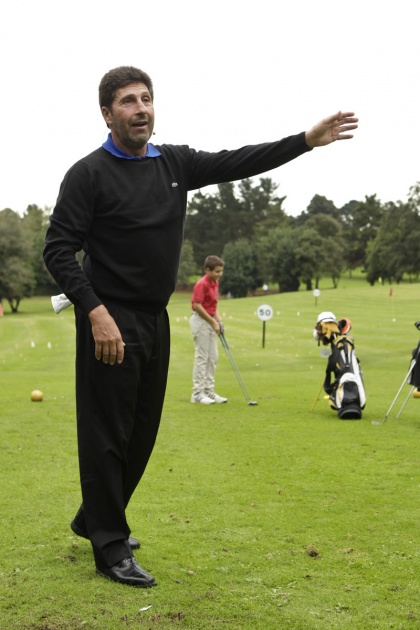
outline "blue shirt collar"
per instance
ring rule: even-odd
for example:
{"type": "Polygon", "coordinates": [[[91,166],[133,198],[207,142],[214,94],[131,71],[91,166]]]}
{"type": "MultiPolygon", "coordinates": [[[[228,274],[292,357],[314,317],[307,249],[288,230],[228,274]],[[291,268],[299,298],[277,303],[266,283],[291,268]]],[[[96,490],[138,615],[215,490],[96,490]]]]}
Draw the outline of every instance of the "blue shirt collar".
{"type": "Polygon", "coordinates": [[[147,144],[147,150],[145,156],[139,157],[128,154],[120,149],[114,142],[110,132],[106,141],[102,145],[102,147],[116,157],[131,160],[138,160],[142,159],[146,157],[153,158],[157,157],[161,155],[159,151],[150,143],[147,144]]]}

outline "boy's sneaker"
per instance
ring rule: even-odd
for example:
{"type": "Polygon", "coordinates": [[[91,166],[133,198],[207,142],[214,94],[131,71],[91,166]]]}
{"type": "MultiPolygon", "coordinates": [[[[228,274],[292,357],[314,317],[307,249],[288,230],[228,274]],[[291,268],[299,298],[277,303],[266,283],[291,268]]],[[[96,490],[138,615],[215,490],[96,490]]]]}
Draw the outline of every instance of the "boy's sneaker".
{"type": "Polygon", "coordinates": [[[192,395],[190,401],[192,403],[200,403],[206,405],[214,404],[216,401],[204,394],[200,394],[198,395],[192,395]]]}
{"type": "Polygon", "coordinates": [[[229,400],[225,397],[220,396],[216,393],[214,392],[210,392],[212,393],[207,394],[208,398],[209,398],[216,403],[225,403],[229,400]]]}

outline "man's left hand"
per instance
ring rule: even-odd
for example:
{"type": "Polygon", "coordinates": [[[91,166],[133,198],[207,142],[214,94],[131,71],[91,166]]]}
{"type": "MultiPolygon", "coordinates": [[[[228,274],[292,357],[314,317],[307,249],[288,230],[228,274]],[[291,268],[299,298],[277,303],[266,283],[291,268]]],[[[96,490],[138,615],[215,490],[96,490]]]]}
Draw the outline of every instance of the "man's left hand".
{"type": "Polygon", "coordinates": [[[358,118],[354,117],[354,112],[348,112],[342,113],[341,111],[324,119],[318,123],[310,130],[305,133],[305,139],[308,146],[313,148],[327,145],[338,140],[345,140],[353,138],[353,134],[347,132],[357,129],[358,125],[358,118]]]}

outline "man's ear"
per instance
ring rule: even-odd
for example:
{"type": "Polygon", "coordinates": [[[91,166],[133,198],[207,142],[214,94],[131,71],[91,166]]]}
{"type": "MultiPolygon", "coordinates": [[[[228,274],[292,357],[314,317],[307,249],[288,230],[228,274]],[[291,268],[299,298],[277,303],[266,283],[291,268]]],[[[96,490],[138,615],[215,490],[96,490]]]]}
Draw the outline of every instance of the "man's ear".
{"type": "Polygon", "coordinates": [[[103,117],[108,127],[110,127],[110,126],[112,122],[112,115],[110,109],[105,106],[102,106],[101,111],[103,117]]]}

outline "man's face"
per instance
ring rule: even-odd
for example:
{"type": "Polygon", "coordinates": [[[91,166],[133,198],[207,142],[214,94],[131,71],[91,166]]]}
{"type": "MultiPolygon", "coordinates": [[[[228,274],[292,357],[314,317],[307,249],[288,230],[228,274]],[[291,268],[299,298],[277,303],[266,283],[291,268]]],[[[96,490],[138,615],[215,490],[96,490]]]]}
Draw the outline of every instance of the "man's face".
{"type": "Polygon", "coordinates": [[[209,269],[206,270],[208,276],[211,281],[214,282],[220,279],[220,278],[223,274],[223,266],[216,266],[213,270],[209,269]]]}
{"type": "Polygon", "coordinates": [[[147,143],[152,133],[154,125],[154,109],[151,95],[144,83],[134,83],[117,90],[111,109],[102,106],[102,114],[106,122],[110,127],[112,138],[116,145],[122,150],[131,155],[140,156],[146,155],[147,143]]]}

